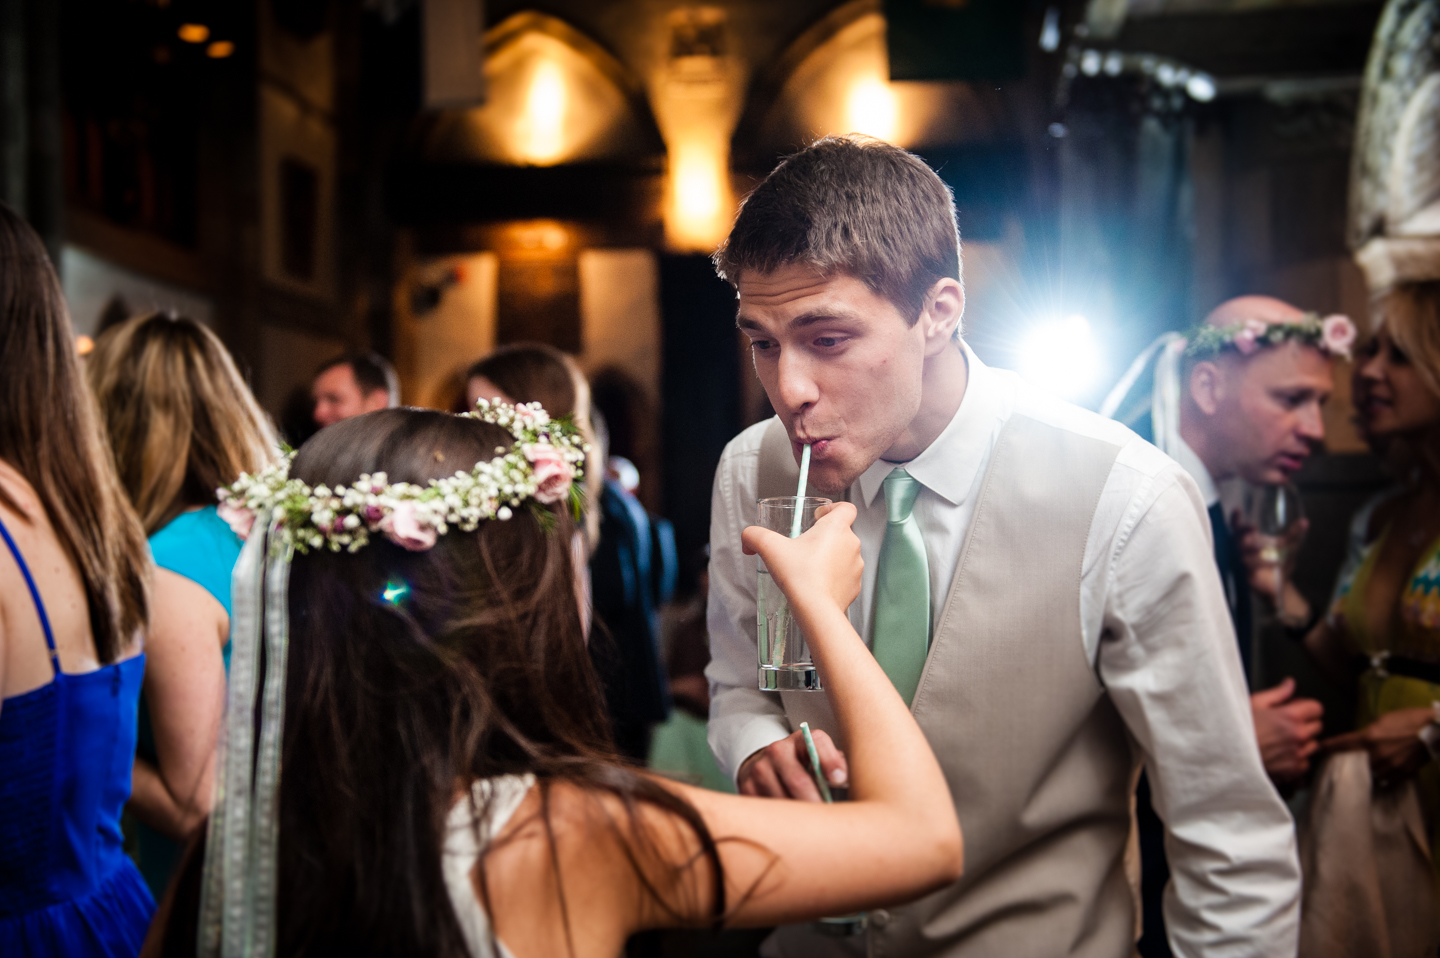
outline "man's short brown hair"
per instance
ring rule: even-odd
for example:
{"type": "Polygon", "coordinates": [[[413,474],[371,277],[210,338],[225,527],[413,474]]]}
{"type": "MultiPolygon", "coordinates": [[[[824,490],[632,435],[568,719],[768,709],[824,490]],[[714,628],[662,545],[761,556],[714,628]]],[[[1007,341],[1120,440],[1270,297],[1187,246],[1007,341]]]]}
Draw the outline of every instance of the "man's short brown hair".
{"type": "Polygon", "coordinates": [[[718,274],[735,285],[745,269],[765,273],[796,263],[810,266],[825,275],[841,273],[856,277],[895,305],[911,324],[917,321],[930,288],[943,277],[962,281],[960,241],[951,190],[920,158],[880,140],[855,134],[822,138],[803,150],[784,159],[745,200],[729,236],[713,257],[718,274]]]}

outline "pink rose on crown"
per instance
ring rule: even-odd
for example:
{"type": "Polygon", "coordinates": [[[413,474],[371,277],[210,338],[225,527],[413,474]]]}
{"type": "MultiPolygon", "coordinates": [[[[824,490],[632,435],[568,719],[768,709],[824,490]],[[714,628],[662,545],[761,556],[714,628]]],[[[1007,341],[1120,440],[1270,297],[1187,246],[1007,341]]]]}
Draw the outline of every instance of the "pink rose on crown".
{"type": "Polygon", "coordinates": [[[532,466],[532,473],[536,487],[535,499],[548,505],[560,501],[567,495],[575,471],[559,449],[547,443],[524,444],[522,451],[532,466]]]}
{"type": "Polygon", "coordinates": [[[227,501],[218,504],[217,509],[218,516],[225,521],[237,537],[243,540],[247,539],[256,518],[254,512],[247,508],[236,506],[227,501]]]}
{"type": "Polygon", "coordinates": [[[1324,318],[1321,322],[1322,330],[1322,343],[1327,352],[1342,356],[1348,359],[1357,334],[1355,326],[1346,315],[1334,314],[1324,318]]]}
{"type": "Polygon", "coordinates": [[[408,551],[424,551],[433,547],[438,539],[436,529],[422,516],[416,503],[409,501],[401,501],[379,522],[378,527],[387,538],[408,551]]]}
{"type": "Polygon", "coordinates": [[[1234,335],[1233,341],[1235,348],[1243,355],[1247,356],[1252,354],[1259,348],[1256,333],[1247,326],[1234,335]]]}

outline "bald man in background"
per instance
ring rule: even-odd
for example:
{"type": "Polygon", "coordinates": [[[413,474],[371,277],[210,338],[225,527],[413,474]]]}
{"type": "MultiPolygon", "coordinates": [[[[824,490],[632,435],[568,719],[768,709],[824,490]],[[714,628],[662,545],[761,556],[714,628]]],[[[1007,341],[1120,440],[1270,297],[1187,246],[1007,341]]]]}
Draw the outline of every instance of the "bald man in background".
{"type": "MultiPolygon", "coordinates": [[[[1257,486],[1288,482],[1324,438],[1322,406],[1333,390],[1332,358],[1320,349],[1292,339],[1277,345],[1263,345],[1247,356],[1231,349],[1181,362],[1180,447],[1173,455],[1197,483],[1210,513],[1217,563],[1234,623],[1248,683],[1251,679],[1251,588],[1277,603],[1281,618],[1309,616],[1303,600],[1290,585],[1283,596],[1276,596],[1274,566],[1248,568],[1241,544],[1247,531],[1225,517],[1220,501],[1219,483],[1237,477],[1257,486]]],[[[1290,785],[1306,773],[1321,730],[1322,706],[1315,700],[1294,698],[1295,682],[1288,677],[1276,687],[1252,693],[1251,701],[1258,743],[1267,772],[1278,786],[1290,785]]],[[[1144,934],[1139,949],[1144,958],[1169,955],[1160,903],[1168,874],[1163,845],[1163,827],[1150,806],[1148,783],[1143,781],[1136,806],[1141,836],[1144,934]]],[[[1252,319],[1271,324],[1301,321],[1307,314],[1291,304],[1266,296],[1241,296],[1221,304],[1206,317],[1205,324],[1223,329],[1252,319]]],[[[1153,441],[1148,417],[1134,424],[1136,431],[1153,441]]]]}

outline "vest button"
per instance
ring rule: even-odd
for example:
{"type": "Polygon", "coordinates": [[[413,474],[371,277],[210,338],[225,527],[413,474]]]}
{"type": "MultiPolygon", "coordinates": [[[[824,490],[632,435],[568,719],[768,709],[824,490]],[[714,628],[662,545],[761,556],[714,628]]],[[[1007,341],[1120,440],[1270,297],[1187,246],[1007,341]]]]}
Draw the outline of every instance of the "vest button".
{"type": "Polygon", "coordinates": [[[878,929],[883,929],[889,924],[891,916],[887,910],[883,909],[878,909],[868,913],[868,922],[878,929]]]}

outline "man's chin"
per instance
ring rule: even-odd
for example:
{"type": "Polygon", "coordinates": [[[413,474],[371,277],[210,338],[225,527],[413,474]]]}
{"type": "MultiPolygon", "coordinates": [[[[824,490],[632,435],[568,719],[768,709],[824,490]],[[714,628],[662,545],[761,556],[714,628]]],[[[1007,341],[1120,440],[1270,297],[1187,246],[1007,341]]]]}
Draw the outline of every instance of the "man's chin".
{"type": "Polygon", "coordinates": [[[827,498],[838,501],[844,497],[848,489],[864,470],[848,469],[836,463],[813,464],[807,482],[807,495],[827,498]]]}

